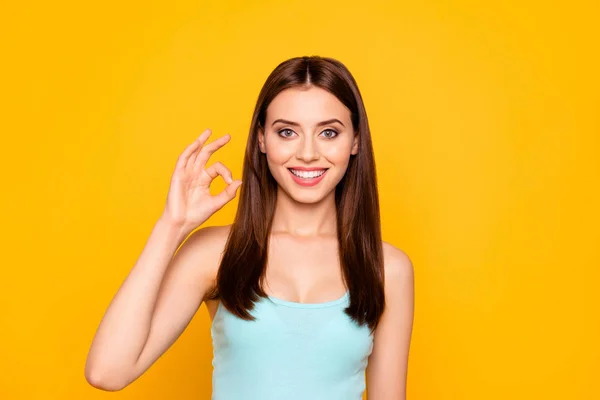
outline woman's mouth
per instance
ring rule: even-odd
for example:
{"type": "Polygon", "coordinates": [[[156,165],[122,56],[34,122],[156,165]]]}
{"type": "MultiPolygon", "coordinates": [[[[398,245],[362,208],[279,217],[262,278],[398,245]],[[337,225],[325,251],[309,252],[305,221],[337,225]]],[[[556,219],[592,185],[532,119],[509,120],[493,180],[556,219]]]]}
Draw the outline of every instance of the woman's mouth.
{"type": "Polygon", "coordinates": [[[302,186],[313,186],[317,184],[322,180],[326,173],[328,169],[322,169],[306,171],[307,170],[299,170],[291,168],[288,168],[293,180],[297,183],[302,186]]]}

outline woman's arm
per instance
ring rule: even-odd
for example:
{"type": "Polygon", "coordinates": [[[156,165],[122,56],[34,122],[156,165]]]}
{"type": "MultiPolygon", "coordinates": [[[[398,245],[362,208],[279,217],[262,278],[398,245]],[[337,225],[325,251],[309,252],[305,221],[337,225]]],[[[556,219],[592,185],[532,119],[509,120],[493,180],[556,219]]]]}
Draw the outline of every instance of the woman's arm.
{"type": "Polygon", "coordinates": [[[219,161],[206,168],[209,157],[230,140],[230,135],[225,135],[205,145],[212,131],[208,128],[182,152],[178,158],[171,180],[165,210],[153,229],[146,245],[137,261],[110,304],[99,326],[89,352],[85,368],[85,376],[88,382],[98,388],[111,391],[122,389],[138,377],[171,346],[187,326],[200,305],[206,293],[214,283],[218,266],[229,228],[218,227],[195,229],[203,224],[217,211],[234,198],[242,181],[234,181],[230,171],[219,161]],[[220,175],[228,184],[222,192],[214,196],[210,192],[210,183],[220,175]],[[192,234],[177,251],[182,241],[195,230],[192,234]]]}
{"type": "Polygon", "coordinates": [[[386,307],[374,335],[374,343],[373,350],[369,358],[366,374],[367,382],[367,400],[405,400],[409,350],[412,331],[414,304],[414,276],[412,262],[405,253],[384,241],[385,287],[386,307]]]}
{"type": "Polygon", "coordinates": [[[176,224],[171,223],[162,217],[156,224],[140,257],[111,302],[100,324],[89,351],[85,368],[85,377],[91,385],[100,389],[111,391],[123,389],[148,369],[175,341],[183,332],[200,306],[205,294],[213,284],[219,259],[226,237],[225,227],[209,227],[196,230],[172,257],[184,237],[176,224]]]}

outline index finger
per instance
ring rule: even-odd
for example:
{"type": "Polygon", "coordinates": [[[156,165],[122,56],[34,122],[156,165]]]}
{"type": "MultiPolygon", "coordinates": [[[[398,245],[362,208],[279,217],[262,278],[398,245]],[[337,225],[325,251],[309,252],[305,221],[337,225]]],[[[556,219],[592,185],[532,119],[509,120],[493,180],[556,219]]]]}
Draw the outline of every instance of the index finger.
{"type": "Polygon", "coordinates": [[[223,136],[202,147],[202,148],[198,153],[195,161],[195,165],[203,167],[206,163],[211,155],[217,150],[226,144],[232,137],[228,134],[223,136]]]}
{"type": "Polygon", "coordinates": [[[186,167],[189,163],[191,159],[195,158],[195,153],[209,137],[211,133],[211,131],[208,127],[198,138],[188,145],[178,158],[176,165],[176,169],[182,169],[186,167]]]}

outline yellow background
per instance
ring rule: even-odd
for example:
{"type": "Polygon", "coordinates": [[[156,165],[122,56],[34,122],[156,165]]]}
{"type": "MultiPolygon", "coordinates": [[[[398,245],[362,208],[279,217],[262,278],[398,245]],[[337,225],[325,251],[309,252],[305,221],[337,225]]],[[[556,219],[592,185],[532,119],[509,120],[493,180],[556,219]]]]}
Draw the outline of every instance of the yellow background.
{"type": "MultiPolygon", "coordinates": [[[[149,371],[125,390],[111,396],[86,384],[83,371],[87,350],[106,307],[140,253],[162,208],[177,155],[206,127],[212,127],[215,137],[231,132],[232,141],[215,155],[239,177],[251,112],[264,79],[278,63],[292,56],[319,54],[341,59],[355,75],[364,97],[373,134],[381,198],[384,238],[409,253],[416,270],[416,314],[409,370],[409,399],[599,399],[600,345],[599,298],[600,150],[599,7],[592,1],[447,1],[365,2],[304,0],[300,1],[41,2],[4,5],[1,18],[2,67],[2,275],[0,279],[0,398],[10,399],[210,399],[211,357],[209,318],[204,305],[179,340],[149,371]]],[[[232,219],[237,199],[208,221],[208,225],[228,224],[232,219]]]]}

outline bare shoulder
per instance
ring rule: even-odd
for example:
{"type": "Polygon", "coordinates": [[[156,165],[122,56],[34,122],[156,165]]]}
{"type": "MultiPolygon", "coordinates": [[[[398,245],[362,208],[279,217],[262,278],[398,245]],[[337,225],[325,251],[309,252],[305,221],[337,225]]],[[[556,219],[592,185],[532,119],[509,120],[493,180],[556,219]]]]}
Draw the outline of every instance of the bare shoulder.
{"type": "Polygon", "coordinates": [[[190,265],[197,265],[200,273],[206,280],[213,281],[216,277],[219,265],[231,227],[231,225],[223,226],[207,226],[196,230],[189,235],[180,247],[177,253],[176,257],[181,259],[190,260],[190,265]]]}
{"type": "Polygon", "coordinates": [[[186,243],[189,242],[188,246],[195,247],[201,247],[206,251],[211,251],[218,252],[223,250],[231,228],[231,225],[226,225],[224,226],[207,226],[196,230],[186,238],[186,243]]]}
{"type": "Polygon", "coordinates": [[[386,288],[399,288],[407,284],[412,284],[414,272],[412,261],[408,255],[402,250],[387,242],[383,241],[384,268],[385,272],[386,288]]]}

